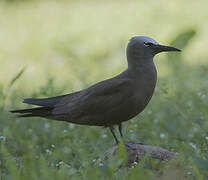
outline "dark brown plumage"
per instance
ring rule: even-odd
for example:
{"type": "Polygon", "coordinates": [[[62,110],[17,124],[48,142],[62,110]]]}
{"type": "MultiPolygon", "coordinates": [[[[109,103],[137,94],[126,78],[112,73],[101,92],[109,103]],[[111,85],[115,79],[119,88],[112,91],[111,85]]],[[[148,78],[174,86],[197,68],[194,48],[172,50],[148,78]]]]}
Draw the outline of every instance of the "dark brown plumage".
{"type": "Polygon", "coordinates": [[[122,122],[126,121],[137,115],[146,107],[152,96],[155,88],[157,77],[157,72],[152,58],[158,53],[164,51],[181,51],[172,47],[159,45],[157,42],[150,38],[142,36],[136,36],[131,39],[127,48],[127,52],[128,68],[116,77],[102,81],[84,90],[61,96],[41,99],[24,99],[24,103],[41,106],[36,108],[10,111],[13,113],[20,113],[19,117],[37,117],[35,116],[61,121],[66,121],[72,123],[86,125],[91,125],[109,127],[117,143],[119,142],[115,135],[113,126],[118,125],[119,127],[119,131],[122,137],[122,122]]]}

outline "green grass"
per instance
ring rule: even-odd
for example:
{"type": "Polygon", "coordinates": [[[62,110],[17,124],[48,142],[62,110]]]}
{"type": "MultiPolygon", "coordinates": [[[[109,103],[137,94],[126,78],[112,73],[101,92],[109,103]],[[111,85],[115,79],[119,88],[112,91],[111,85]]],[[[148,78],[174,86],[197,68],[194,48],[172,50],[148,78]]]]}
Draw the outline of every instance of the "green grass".
{"type": "Polygon", "coordinates": [[[208,94],[207,87],[208,80],[207,47],[208,41],[207,37],[208,26],[205,22],[208,15],[206,0],[197,1],[187,0],[182,1],[178,0],[168,2],[163,0],[117,1],[38,1],[30,2],[24,1],[20,3],[16,0],[9,3],[5,1],[0,2],[0,90],[0,171],[1,179],[127,179],[208,179],[208,112],[208,94]],[[100,127],[92,127],[82,126],[36,118],[19,119],[10,114],[9,110],[18,108],[29,107],[21,103],[22,97],[48,97],[76,91],[87,87],[98,81],[109,78],[126,69],[125,48],[129,38],[134,35],[146,35],[152,37],[163,44],[173,44],[183,49],[182,55],[174,55],[160,54],[155,57],[155,61],[158,71],[158,84],[154,95],[150,103],[143,113],[124,124],[125,140],[133,141],[162,147],[179,153],[178,157],[168,162],[144,159],[140,163],[129,169],[128,168],[116,169],[123,163],[119,156],[115,161],[104,164],[97,163],[103,152],[114,143],[113,137],[108,130],[100,127]]]}

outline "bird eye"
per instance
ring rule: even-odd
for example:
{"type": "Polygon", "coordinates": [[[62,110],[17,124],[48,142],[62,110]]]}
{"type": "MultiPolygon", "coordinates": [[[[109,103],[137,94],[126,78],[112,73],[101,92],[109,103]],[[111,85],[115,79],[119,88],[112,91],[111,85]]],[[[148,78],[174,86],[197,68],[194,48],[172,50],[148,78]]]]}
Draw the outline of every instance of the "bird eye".
{"type": "Polygon", "coordinates": [[[149,42],[144,42],[144,45],[147,47],[149,47],[153,45],[153,43],[149,42]]]}

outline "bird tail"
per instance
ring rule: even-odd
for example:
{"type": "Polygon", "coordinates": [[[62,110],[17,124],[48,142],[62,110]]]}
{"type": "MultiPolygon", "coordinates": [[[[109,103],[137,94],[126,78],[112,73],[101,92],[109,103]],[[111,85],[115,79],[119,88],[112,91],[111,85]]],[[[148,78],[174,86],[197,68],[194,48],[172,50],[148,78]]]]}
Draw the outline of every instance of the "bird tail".
{"type": "Polygon", "coordinates": [[[9,112],[14,113],[18,113],[20,114],[16,117],[41,117],[48,118],[52,115],[52,111],[54,108],[54,106],[66,95],[61,95],[63,96],[58,96],[50,98],[37,99],[33,98],[28,98],[23,100],[23,103],[35,105],[41,106],[36,108],[27,109],[13,110],[9,112]]]}
{"type": "Polygon", "coordinates": [[[21,114],[17,116],[20,117],[43,117],[47,118],[51,116],[53,108],[51,107],[39,107],[35,108],[27,109],[13,110],[9,112],[14,113],[18,113],[21,114]]]}

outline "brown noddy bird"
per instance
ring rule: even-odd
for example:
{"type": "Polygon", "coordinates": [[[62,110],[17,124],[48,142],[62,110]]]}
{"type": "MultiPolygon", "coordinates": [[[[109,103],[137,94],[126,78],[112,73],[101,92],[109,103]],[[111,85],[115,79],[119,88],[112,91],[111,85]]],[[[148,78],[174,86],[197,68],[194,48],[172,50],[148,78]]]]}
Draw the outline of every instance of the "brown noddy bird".
{"type": "Polygon", "coordinates": [[[114,77],[97,83],[86,89],[65,95],[47,98],[37,99],[32,98],[24,99],[23,103],[24,103],[40,106],[36,108],[16,110],[10,111],[13,113],[20,113],[19,117],[41,117],[54,120],[65,121],[72,123],[84,125],[89,125],[109,127],[117,143],[119,142],[114,131],[114,126],[118,125],[121,137],[123,137],[122,130],[122,122],[129,120],[143,111],[149,102],[153,94],[155,88],[157,77],[157,72],[153,60],[154,56],[160,52],[171,51],[182,51],[173,47],[161,45],[151,38],[144,36],[136,36],[131,38],[126,51],[128,64],[128,68],[120,74],[114,77]]]}

